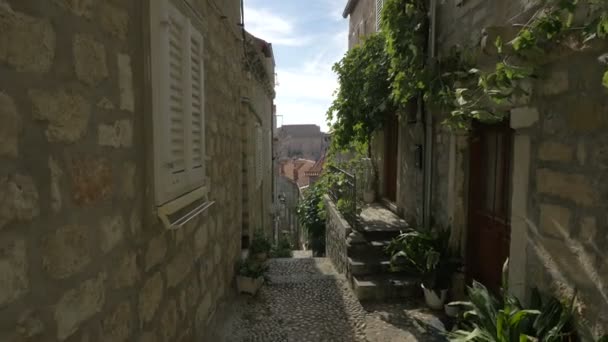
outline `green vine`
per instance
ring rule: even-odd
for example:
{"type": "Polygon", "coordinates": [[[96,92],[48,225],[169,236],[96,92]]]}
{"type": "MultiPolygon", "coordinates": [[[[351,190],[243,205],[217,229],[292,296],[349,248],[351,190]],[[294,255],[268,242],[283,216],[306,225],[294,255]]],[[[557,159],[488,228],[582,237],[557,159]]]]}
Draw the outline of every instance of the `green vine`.
{"type": "MultiPolygon", "coordinates": [[[[579,9],[579,0],[551,0],[537,11],[527,23],[523,25],[514,39],[505,43],[503,38],[499,36],[495,43],[498,61],[492,71],[483,71],[475,67],[474,57],[465,54],[466,49],[456,50],[451,54],[432,65],[424,65],[428,58],[425,52],[428,22],[425,0],[386,0],[382,17],[382,28],[386,36],[386,49],[391,61],[391,96],[395,104],[403,106],[417,95],[422,95],[427,102],[450,113],[445,123],[451,127],[468,129],[472,121],[495,122],[504,120],[508,114],[508,107],[516,104],[519,98],[528,95],[527,82],[537,76],[539,67],[553,47],[561,45],[578,50],[584,50],[592,40],[608,38],[608,5],[606,1],[592,0],[588,2],[587,23],[582,26],[574,26],[576,14],[579,9]]],[[[608,87],[608,67],[602,78],[603,86],[608,87]]],[[[608,65],[608,54],[600,57],[600,61],[608,65]]]]}
{"type": "Polygon", "coordinates": [[[340,87],[332,104],[327,113],[327,118],[332,130],[332,148],[336,150],[367,149],[373,132],[382,126],[387,113],[394,112],[396,108],[389,99],[390,89],[389,61],[385,49],[385,40],[383,35],[377,34],[368,37],[362,44],[348,51],[344,58],[333,66],[333,70],[338,76],[340,87]]]}

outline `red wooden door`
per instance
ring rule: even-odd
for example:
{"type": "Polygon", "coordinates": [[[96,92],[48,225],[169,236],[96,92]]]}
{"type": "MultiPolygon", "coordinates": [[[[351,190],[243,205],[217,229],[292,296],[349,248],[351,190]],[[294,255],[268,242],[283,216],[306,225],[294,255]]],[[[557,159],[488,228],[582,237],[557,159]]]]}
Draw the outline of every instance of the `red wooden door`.
{"type": "Polygon", "coordinates": [[[510,202],[511,192],[512,132],[508,126],[504,125],[490,126],[480,125],[476,130],[471,140],[470,177],[469,228],[467,246],[467,260],[469,277],[482,283],[497,293],[500,288],[502,273],[502,267],[509,254],[510,238],[510,202]]]}
{"type": "Polygon", "coordinates": [[[399,139],[398,134],[398,118],[396,114],[390,114],[387,120],[384,128],[385,138],[384,159],[385,163],[384,168],[385,179],[384,188],[384,194],[387,199],[393,202],[397,201],[396,200],[397,174],[398,143],[399,139]]]}

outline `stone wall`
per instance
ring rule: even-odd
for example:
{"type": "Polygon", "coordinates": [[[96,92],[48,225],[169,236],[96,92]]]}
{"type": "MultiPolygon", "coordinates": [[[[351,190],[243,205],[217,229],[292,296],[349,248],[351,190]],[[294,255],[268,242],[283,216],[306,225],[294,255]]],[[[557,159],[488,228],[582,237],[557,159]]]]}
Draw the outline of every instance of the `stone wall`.
{"type": "Polygon", "coordinates": [[[297,209],[300,198],[300,191],[297,184],[290,179],[282,176],[276,175],[276,182],[277,186],[276,190],[277,194],[283,200],[279,200],[278,206],[278,229],[280,234],[283,233],[291,237],[291,241],[296,250],[303,247],[307,239],[299,224],[297,213],[297,209]]]}
{"type": "Polygon", "coordinates": [[[413,227],[420,227],[423,223],[424,175],[424,149],[422,149],[422,157],[418,161],[417,149],[424,147],[424,123],[419,119],[408,121],[408,117],[416,117],[416,106],[407,109],[409,112],[401,115],[399,119],[399,145],[397,171],[397,205],[400,215],[413,227]]]}
{"type": "Polygon", "coordinates": [[[205,327],[216,307],[230,291],[236,262],[239,256],[242,213],[242,152],[243,116],[240,91],[244,74],[241,63],[243,54],[238,27],[238,0],[222,2],[230,12],[227,21],[209,1],[191,1],[193,6],[204,18],[206,92],[208,176],[210,181],[210,199],[216,202],[215,206],[180,230],[168,232],[157,220],[153,201],[151,119],[148,103],[149,85],[146,81],[146,53],[149,28],[146,1],[0,0],[0,190],[0,318],[0,340],[89,341],[188,341],[205,334],[205,327]]]}
{"type": "Polygon", "coordinates": [[[539,113],[539,122],[528,131],[520,132],[531,136],[531,148],[530,191],[528,201],[528,214],[531,221],[528,247],[528,282],[565,297],[574,288],[578,288],[580,301],[578,309],[584,319],[582,323],[594,334],[608,333],[608,268],[606,262],[608,255],[604,247],[608,242],[608,143],[607,92],[601,85],[602,68],[597,61],[597,53],[592,52],[568,57],[551,64],[542,70],[546,77],[537,84],[533,100],[527,110],[539,113]]]}
{"type": "Polygon", "coordinates": [[[376,32],[376,4],[375,0],[358,0],[355,5],[350,14],[349,21],[349,49],[357,45],[363,37],[376,32]]]}
{"type": "Polygon", "coordinates": [[[340,273],[348,276],[350,273],[347,252],[347,238],[352,231],[352,228],[340,213],[332,200],[326,195],[324,198],[327,216],[326,220],[326,255],[332,262],[336,270],[340,273]]]}
{"type": "MultiPolygon", "coordinates": [[[[553,52],[546,65],[540,69],[539,78],[532,86],[531,96],[521,99],[518,108],[513,108],[510,118],[515,137],[513,171],[511,258],[510,280],[512,291],[525,298],[529,296],[531,288],[535,287],[563,298],[568,298],[575,287],[578,291],[579,300],[577,307],[583,332],[588,335],[605,333],[608,325],[608,268],[605,261],[608,255],[600,246],[608,242],[608,216],[606,216],[608,187],[606,154],[608,121],[605,116],[608,106],[606,91],[601,85],[602,67],[596,59],[604,50],[592,48],[584,53],[553,52]]],[[[468,139],[466,135],[450,134],[437,125],[435,131],[433,178],[433,218],[438,224],[451,226],[453,230],[453,244],[464,256],[466,240],[468,165],[468,139]]],[[[487,27],[505,27],[527,20],[534,1],[494,1],[465,0],[438,3],[438,48],[440,55],[455,45],[479,47],[482,30],[487,27]]]]}
{"type": "Polygon", "coordinates": [[[243,133],[242,149],[244,166],[243,203],[243,235],[251,237],[255,230],[262,230],[270,239],[273,233],[272,206],[272,186],[273,182],[272,171],[272,137],[274,89],[268,88],[268,84],[274,85],[274,59],[263,54],[261,45],[266,43],[248,34],[248,41],[254,51],[250,56],[249,64],[263,66],[268,78],[264,79],[252,69],[247,73],[242,91],[247,95],[247,99],[243,99],[242,110],[244,117],[242,129],[243,133]],[[257,127],[261,128],[263,135],[261,156],[258,156],[257,142],[257,127]],[[260,182],[257,169],[258,158],[262,158],[261,170],[262,174],[260,182]]]}

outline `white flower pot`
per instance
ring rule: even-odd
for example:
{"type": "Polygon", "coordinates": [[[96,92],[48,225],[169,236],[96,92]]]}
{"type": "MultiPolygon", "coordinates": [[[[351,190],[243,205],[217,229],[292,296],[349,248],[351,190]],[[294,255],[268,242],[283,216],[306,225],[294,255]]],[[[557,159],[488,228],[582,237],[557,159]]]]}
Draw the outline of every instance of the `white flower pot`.
{"type": "Polygon", "coordinates": [[[240,293],[247,293],[253,295],[255,295],[263,284],[264,280],[263,276],[256,278],[247,277],[243,276],[237,276],[237,288],[240,293]]]}
{"type": "Polygon", "coordinates": [[[439,296],[434,290],[425,288],[424,285],[421,285],[424,293],[425,301],[428,307],[434,310],[440,310],[444,309],[444,305],[447,297],[447,289],[440,290],[439,296]]]}

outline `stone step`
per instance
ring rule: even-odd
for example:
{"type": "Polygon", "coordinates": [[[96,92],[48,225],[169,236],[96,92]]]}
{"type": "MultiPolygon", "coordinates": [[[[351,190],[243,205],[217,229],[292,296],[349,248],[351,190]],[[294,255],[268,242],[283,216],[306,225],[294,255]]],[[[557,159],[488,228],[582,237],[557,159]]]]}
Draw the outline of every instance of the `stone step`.
{"type": "Polygon", "coordinates": [[[357,297],[361,301],[382,301],[398,299],[413,298],[418,298],[422,296],[422,291],[420,287],[420,279],[411,275],[397,274],[383,274],[379,275],[355,276],[352,280],[353,289],[357,297]]]}
{"type": "Polygon", "coordinates": [[[347,247],[348,256],[356,258],[388,258],[388,254],[387,254],[385,249],[390,243],[391,239],[381,239],[377,240],[366,241],[363,243],[348,244],[347,247]]]}
{"type": "Polygon", "coordinates": [[[351,275],[354,276],[370,275],[388,273],[390,272],[390,261],[387,255],[385,258],[372,257],[358,258],[349,257],[348,259],[351,275]]]}

